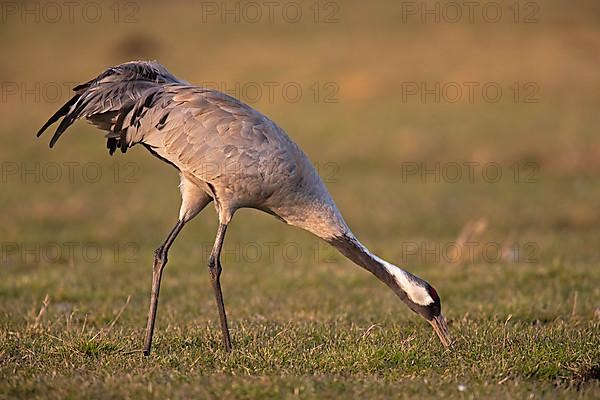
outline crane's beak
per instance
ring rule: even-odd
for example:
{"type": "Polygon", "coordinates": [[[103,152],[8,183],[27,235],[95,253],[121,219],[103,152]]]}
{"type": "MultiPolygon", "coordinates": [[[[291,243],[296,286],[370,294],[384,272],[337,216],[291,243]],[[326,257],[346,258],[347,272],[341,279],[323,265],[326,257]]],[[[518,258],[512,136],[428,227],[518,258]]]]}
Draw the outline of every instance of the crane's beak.
{"type": "Polygon", "coordinates": [[[435,332],[444,346],[449,347],[452,342],[447,325],[446,320],[442,314],[441,314],[428,321],[432,326],[435,332]]]}

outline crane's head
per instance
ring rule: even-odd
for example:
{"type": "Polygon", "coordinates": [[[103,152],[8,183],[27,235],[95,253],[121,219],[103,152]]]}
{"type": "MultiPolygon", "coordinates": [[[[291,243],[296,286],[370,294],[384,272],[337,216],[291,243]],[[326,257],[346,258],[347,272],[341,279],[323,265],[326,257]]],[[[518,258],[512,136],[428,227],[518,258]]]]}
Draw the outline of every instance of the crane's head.
{"type": "Polygon", "coordinates": [[[406,293],[406,299],[403,299],[410,309],[420,315],[428,321],[444,346],[448,347],[452,344],[446,320],[441,311],[441,302],[439,296],[434,288],[430,284],[423,280],[417,278],[419,282],[414,282],[415,286],[411,291],[406,293]]]}
{"type": "Polygon", "coordinates": [[[444,346],[449,347],[451,344],[451,339],[445,318],[442,313],[440,297],[435,289],[426,281],[392,264],[390,264],[376,257],[377,261],[381,262],[392,278],[392,282],[387,282],[401,299],[411,310],[420,315],[428,321],[444,346]]]}
{"type": "Polygon", "coordinates": [[[440,297],[435,289],[426,281],[374,255],[351,234],[345,234],[328,239],[329,243],[336,247],[340,252],[356,263],[371,272],[392,289],[396,294],[411,310],[420,315],[428,321],[444,346],[449,347],[451,343],[451,339],[446,321],[442,313],[440,297]]]}

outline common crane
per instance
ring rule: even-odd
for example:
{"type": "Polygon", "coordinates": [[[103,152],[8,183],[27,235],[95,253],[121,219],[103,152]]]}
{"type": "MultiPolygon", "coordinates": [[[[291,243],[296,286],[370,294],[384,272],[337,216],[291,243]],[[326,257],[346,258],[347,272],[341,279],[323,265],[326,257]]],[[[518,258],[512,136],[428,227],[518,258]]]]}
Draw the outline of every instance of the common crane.
{"type": "Polygon", "coordinates": [[[151,297],[144,344],[144,355],[150,354],[161,280],[169,249],[184,226],[213,200],[220,222],[208,264],[211,280],[219,313],[224,347],[228,352],[232,348],[220,282],[221,268],[220,255],[227,227],[237,209],[245,207],[259,209],[276,217],[286,223],[307,230],[333,246],[353,262],[369,271],[389,287],[412,310],[426,319],[445,346],[449,346],[451,341],[438,294],[428,282],[374,255],[352,233],[309,159],[278,125],[243,102],[217,91],[195,86],[178,79],[156,61],[133,61],[110,68],[95,78],[74,88],[75,95],[46,122],[38,133],[38,137],[51,125],[63,118],[50,142],[51,148],[69,126],[84,117],[106,133],[107,147],[111,155],[119,148],[123,153],[136,144],[141,144],[155,156],[172,165],[179,171],[182,201],[177,222],[154,254],[151,297]]]}

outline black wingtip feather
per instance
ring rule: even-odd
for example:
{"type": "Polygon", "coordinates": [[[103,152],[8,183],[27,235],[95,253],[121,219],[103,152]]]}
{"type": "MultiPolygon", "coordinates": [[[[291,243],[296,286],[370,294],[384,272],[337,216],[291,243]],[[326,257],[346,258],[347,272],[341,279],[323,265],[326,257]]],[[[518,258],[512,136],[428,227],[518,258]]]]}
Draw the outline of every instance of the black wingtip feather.
{"type": "Polygon", "coordinates": [[[67,115],[61,122],[59,126],[53,136],[49,144],[50,148],[54,148],[53,147],[57,141],[64,132],[72,123],[73,118],[70,118],[70,115],[67,115]]]}
{"type": "Polygon", "coordinates": [[[80,96],[79,95],[75,95],[56,112],[42,127],[37,133],[36,136],[39,137],[42,135],[47,128],[56,122],[62,117],[66,115],[71,106],[76,103],[80,96]]]}
{"type": "Polygon", "coordinates": [[[107,141],[107,147],[109,150],[109,155],[113,155],[116,149],[117,145],[117,140],[114,138],[108,138],[107,141]]]}
{"type": "Polygon", "coordinates": [[[85,100],[80,103],[77,108],[72,111],[65,116],[59,125],[50,142],[50,148],[52,148],[56,142],[66,130],[70,126],[80,117],[80,114],[87,104],[85,100]]]}
{"type": "Polygon", "coordinates": [[[49,144],[50,148],[54,148],[53,147],[57,141],[66,130],[72,123],[74,119],[69,115],[67,115],[61,122],[59,126],[53,136],[49,144]]]}

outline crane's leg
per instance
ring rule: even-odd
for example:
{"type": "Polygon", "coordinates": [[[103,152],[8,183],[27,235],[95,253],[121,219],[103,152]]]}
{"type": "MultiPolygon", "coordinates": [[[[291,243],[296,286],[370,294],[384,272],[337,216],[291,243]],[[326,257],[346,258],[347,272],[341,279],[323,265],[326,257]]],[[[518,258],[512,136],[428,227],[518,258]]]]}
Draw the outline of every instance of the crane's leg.
{"type": "Polygon", "coordinates": [[[146,357],[150,354],[153,334],[157,310],[160,285],[162,273],[167,262],[167,255],[169,249],[184,225],[184,221],[180,219],[172,229],[163,244],[155,251],[154,255],[151,300],[147,323],[143,353],[146,357]]]}
{"type": "Polygon", "coordinates": [[[227,321],[220,282],[220,276],[222,269],[220,261],[220,255],[227,226],[226,224],[221,224],[220,222],[216,238],[209,260],[208,266],[212,284],[219,313],[223,338],[223,343],[226,351],[231,351],[232,347],[227,321]]]}

